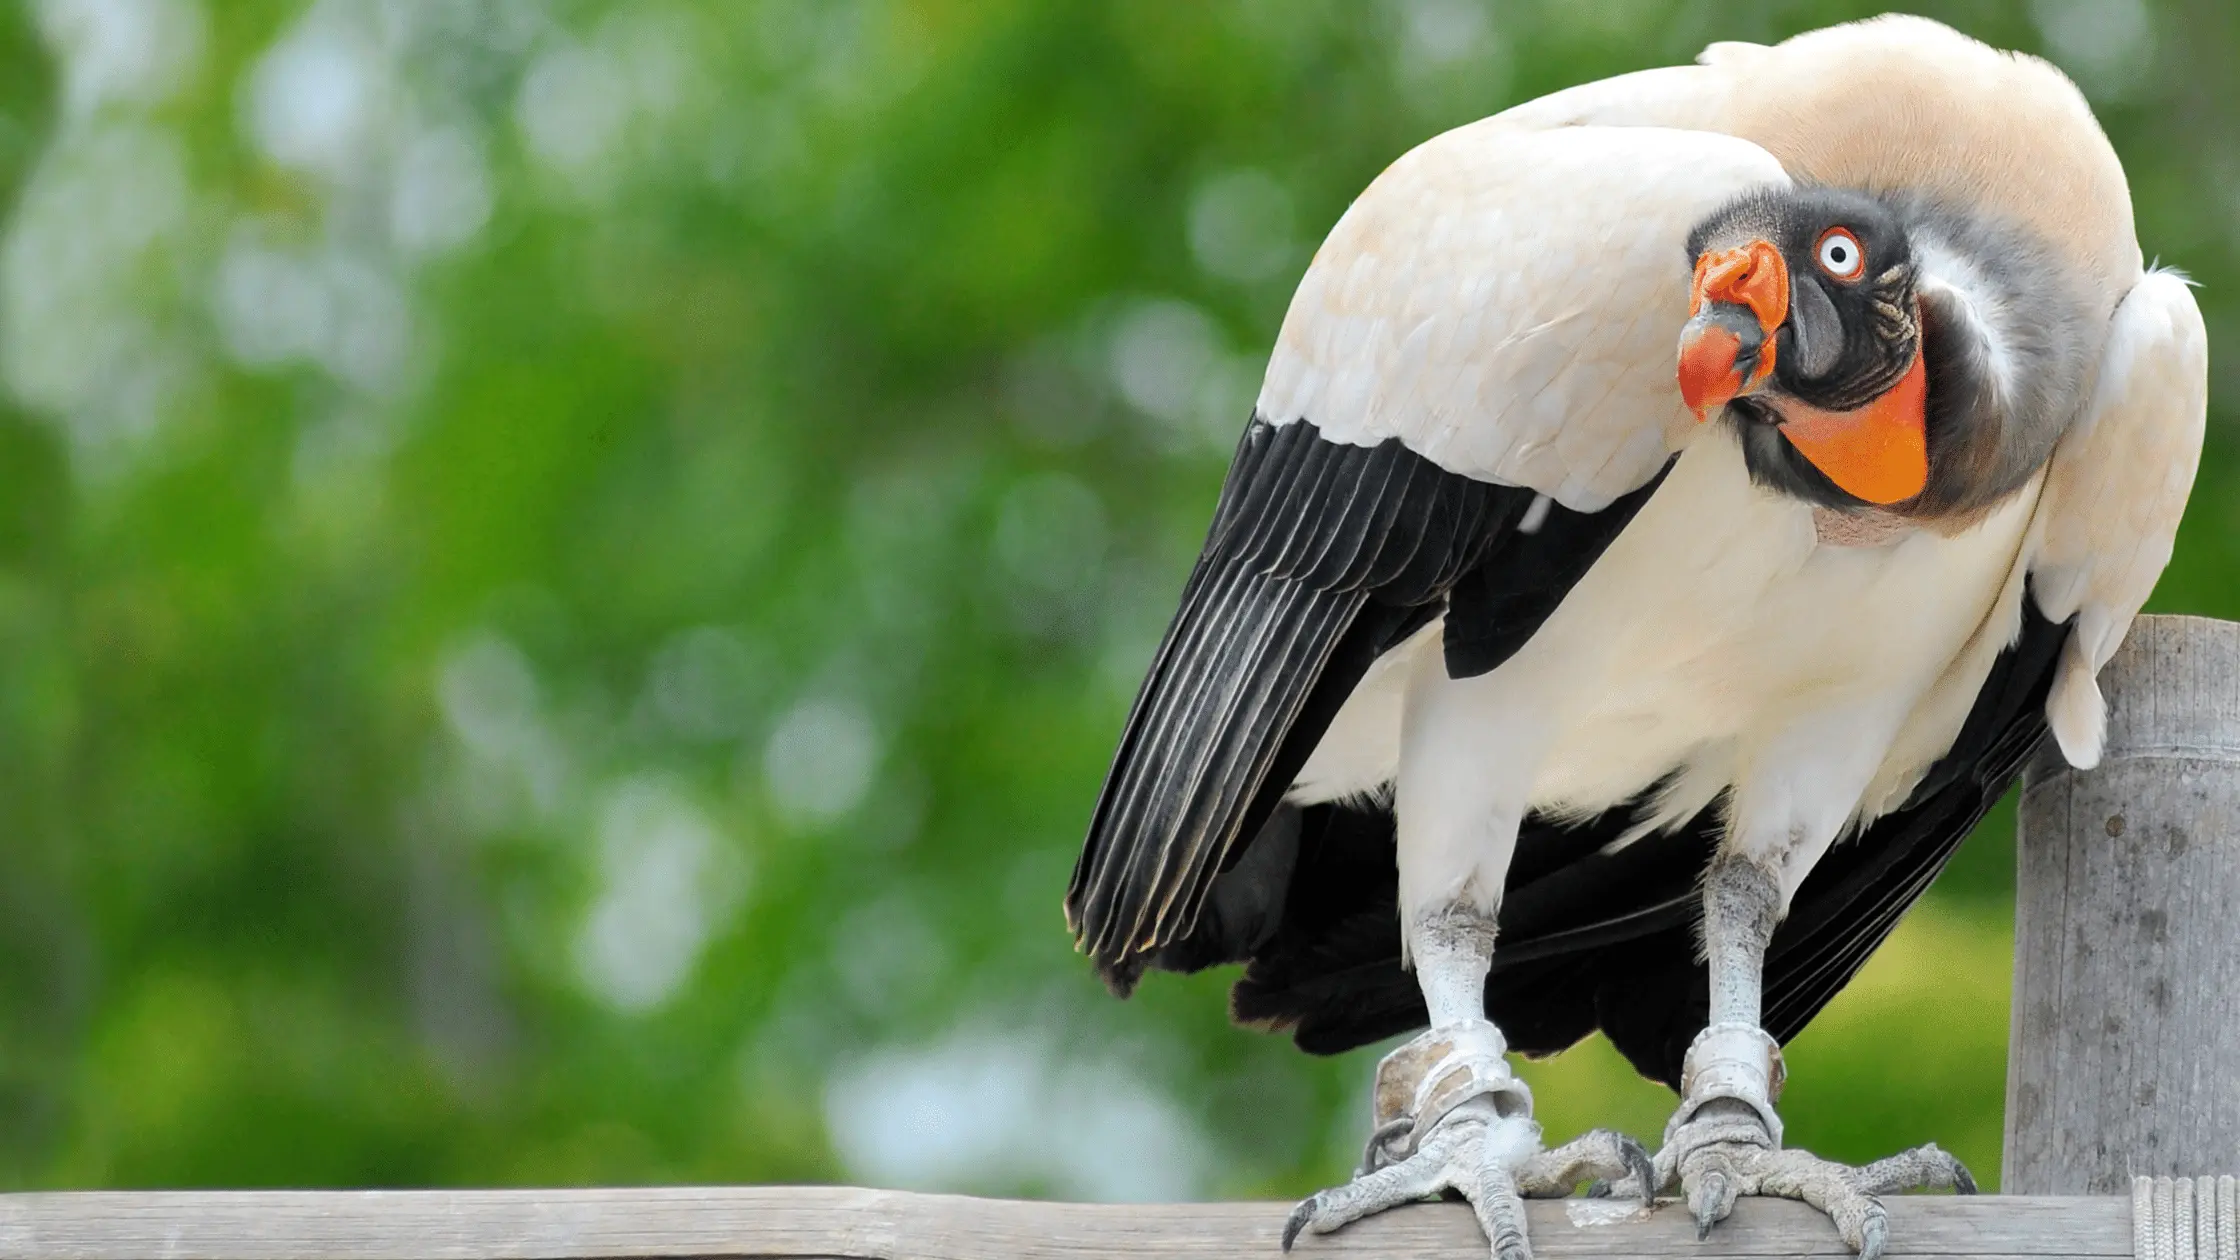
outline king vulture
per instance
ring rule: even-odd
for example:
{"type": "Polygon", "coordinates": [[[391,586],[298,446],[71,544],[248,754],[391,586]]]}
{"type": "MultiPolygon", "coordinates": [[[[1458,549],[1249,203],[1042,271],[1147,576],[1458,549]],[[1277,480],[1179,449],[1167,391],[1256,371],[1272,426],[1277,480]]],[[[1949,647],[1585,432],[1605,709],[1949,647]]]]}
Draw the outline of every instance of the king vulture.
{"type": "Polygon", "coordinates": [[[1705,1231],[1744,1193],[1805,1199],[1869,1258],[1887,1243],[1879,1192],[1972,1184],[1934,1145],[1853,1169],[1781,1145],[1781,1046],[1851,978],[2048,733],[2073,766],[2100,756],[2104,705],[2095,680],[2166,564],[2204,439],[2206,331],[2183,277],[2143,265],[2123,170],[2082,97],[2055,68],[1909,17],[1809,32],[1776,46],[1714,44],[1695,63],[1570,88],[1428,140],[1383,171],[1337,222],[1296,289],[1199,559],[1127,721],[1066,900],[1070,927],[1109,984],[1124,995],[1145,971],[1242,962],[1232,1013],[1326,1054],[1427,1025],[1378,1065],[1374,1129],[1361,1176],[1299,1205],[1284,1242],[1448,1189],[1471,1200],[1500,1260],[1528,1257],[1520,1198],[1604,1179],[1630,1195],[1676,1190],[1705,1231]],[[1681,1099],[1656,1156],[1607,1131],[1546,1151],[1505,1053],[1552,1054],[1596,1030],[1681,1099]]]}

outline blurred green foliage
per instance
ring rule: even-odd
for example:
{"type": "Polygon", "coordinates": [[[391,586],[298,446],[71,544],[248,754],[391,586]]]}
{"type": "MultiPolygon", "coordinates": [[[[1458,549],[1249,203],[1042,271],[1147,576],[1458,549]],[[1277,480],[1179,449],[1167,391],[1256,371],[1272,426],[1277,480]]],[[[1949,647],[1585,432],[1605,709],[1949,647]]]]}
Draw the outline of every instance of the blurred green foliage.
{"type": "MultiPolygon", "coordinates": [[[[1290,288],[1317,238],[1384,163],[1433,132],[1560,86],[1871,12],[1865,4],[1244,0],[1210,4],[815,0],[39,0],[0,16],[0,373],[0,1179],[13,1186],[441,1184],[823,1179],[1076,1196],[1293,1195],[1342,1175],[1362,1134],[1369,1051],[1324,1062],[1225,1023],[1222,976],[1159,980],[1115,1004],[1069,950],[1057,904],[1113,735],[1194,549],[1290,288]]],[[[1952,0],[1929,9],[1988,41],[2054,55],[2088,87],[2131,172],[2145,248],[2201,279],[2219,371],[2209,459],[2158,608],[2240,615],[2240,489],[2227,363],[2240,261],[2234,13],[2208,0],[1952,0]]],[[[1791,1138],[1851,1158],[1932,1138],[1995,1170],[2006,1020],[2011,821],[1974,841],[1924,910],[1792,1052],[1791,1138]]],[[[1615,1121],[1653,1139],[1670,1102],[1593,1044],[1532,1071],[1552,1135],[1615,1121]]]]}

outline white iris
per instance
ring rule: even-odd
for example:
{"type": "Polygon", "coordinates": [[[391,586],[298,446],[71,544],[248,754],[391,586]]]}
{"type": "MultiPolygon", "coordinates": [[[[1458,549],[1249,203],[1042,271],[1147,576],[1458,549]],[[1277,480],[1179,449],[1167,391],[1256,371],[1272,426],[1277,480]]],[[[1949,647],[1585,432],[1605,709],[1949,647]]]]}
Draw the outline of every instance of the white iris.
{"type": "Polygon", "coordinates": [[[1818,252],[1820,265],[1831,274],[1839,278],[1848,278],[1858,273],[1861,266],[1861,252],[1853,239],[1843,234],[1831,234],[1821,242],[1818,252]]]}

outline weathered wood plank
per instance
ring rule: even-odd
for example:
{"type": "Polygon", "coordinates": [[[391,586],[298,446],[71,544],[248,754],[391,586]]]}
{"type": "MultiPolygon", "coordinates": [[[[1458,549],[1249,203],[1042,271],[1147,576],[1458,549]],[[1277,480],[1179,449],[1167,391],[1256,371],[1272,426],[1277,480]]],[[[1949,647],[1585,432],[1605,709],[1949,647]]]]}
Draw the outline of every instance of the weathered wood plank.
{"type": "MultiPolygon", "coordinates": [[[[663,1260],[680,1257],[845,1257],[866,1260],[1088,1260],[1093,1257],[1274,1257],[1287,1203],[1138,1206],[1035,1203],[832,1187],[754,1187],[530,1191],[168,1192],[35,1193],[0,1196],[0,1260],[663,1260]]],[[[2131,1207],[2128,1198],[1923,1197],[1889,1199],[1893,1257],[2130,1257],[2131,1207]]],[[[1572,1218],[1597,1206],[1574,1200],[1531,1204],[1532,1232],[1540,1260],[1672,1256],[1692,1258],[1849,1255],[1824,1218],[1797,1203],[1748,1200],[1702,1244],[1683,1208],[1670,1204],[1616,1223],[1580,1225],[1572,1218]]],[[[1487,1248],[1466,1208],[1434,1203],[1387,1213],[1330,1236],[1301,1240],[1298,1259],[1398,1256],[1484,1260],[1487,1248]]]]}
{"type": "Polygon", "coordinates": [[[2123,1193],[2134,1175],[2193,1175],[2240,1170],[2240,794],[2240,624],[2194,618],[2142,618],[2102,678],[2110,709],[2106,757],[2094,772],[2071,772],[2050,747],[2027,777],[2019,835],[2017,931],[2003,1188],[2030,1195],[2123,1193]]]}

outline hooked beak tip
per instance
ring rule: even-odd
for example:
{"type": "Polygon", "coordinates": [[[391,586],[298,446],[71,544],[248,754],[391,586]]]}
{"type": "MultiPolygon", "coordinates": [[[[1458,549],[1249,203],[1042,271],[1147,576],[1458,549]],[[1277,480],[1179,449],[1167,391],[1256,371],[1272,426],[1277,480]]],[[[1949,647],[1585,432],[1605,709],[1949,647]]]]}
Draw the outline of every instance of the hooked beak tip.
{"type": "Polygon", "coordinates": [[[1682,342],[1676,376],[1683,401],[1702,422],[1742,391],[1746,378],[1743,341],[1733,330],[1714,324],[1699,327],[1692,326],[1682,342]]]}
{"type": "Polygon", "coordinates": [[[1681,331],[1676,378],[1684,402],[1704,421],[1734,398],[1752,391],[1771,377],[1776,348],[1769,331],[1750,308],[1731,302],[1704,303],[1681,331]]]}

